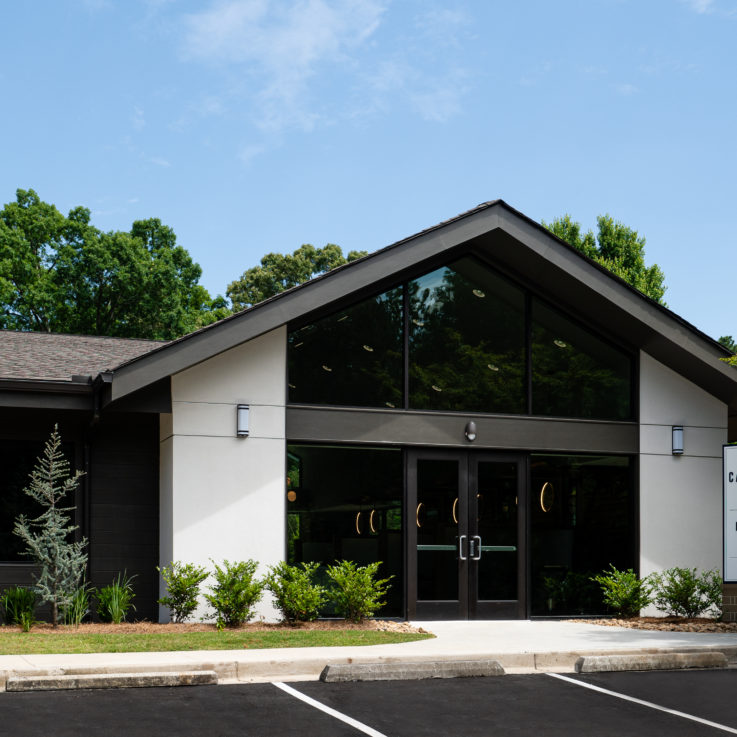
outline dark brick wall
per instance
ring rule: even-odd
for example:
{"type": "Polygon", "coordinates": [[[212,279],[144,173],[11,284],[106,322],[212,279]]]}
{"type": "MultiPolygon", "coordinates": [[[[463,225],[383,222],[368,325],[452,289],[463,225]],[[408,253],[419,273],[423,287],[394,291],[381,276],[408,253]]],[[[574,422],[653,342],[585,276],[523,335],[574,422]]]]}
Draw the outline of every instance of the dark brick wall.
{"type": "Polygon", "coordinates": [[[90,578],[94,586],[107,586],[121,571],[134,576],[133,583],[137,619],[157,619],[158,575],[155,568],[158,563],[159,459],[158,415],[122,415],[110,414],[95,428],[91,451],[89,474],[89,533],[90,578]]]}
{"type": "MultiPolygon", "coordinates": [[[[157,619],[158,575],[155,568],[158,563],[159,461],[158,414],[104,413],[99,422],[91,426],[91,413],[29,409],[23,410],[3,408],[0,412],[0,443],[5,438],[45,441],[56,422],[65,443],[74,443],[76,467],[85,468],[85,444],[88,449],[88,473],[80,487],[76,500],[76,522],[89,538],[89,579],[95,587],[107,585],[122,571],[134,576],[136,619],[157,619]]],[[[0,563],[0,591],[10,586],[31,584],[32,567],[26,563],[0,563]]],[[[12,526],[13,520],[0,520],[0,524],[12,526]]]]}

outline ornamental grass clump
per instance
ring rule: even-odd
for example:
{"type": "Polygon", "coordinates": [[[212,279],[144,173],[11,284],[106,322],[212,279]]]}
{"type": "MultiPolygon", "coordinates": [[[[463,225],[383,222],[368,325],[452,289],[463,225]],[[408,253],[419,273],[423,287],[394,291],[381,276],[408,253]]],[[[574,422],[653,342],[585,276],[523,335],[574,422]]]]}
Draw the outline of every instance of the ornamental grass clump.
{"type": "Polygon", "coordinates": [[[62,619],[65,625],[79,627],[82,621],[90,612],[91,595],[95,591],[88,582],[84,582],[74,593],[69,603],[62,608],[62,619]]]}
{"type": "Polygon", "coordinates": [[[325,588],[313,582],[313,578],[319,566],[316,562],[291,566],[282,561],[276,565],[270,567],[269,572],[265,579],[265,586],[272,594],[274,598],[274,605],[280,612],[284,621],[288,622],[303,621],[312,621],[316,619],[327,598],[327,593],[325,588]]]}
{"type": "Polygon", "coordinates": [[[87,564],[86,539],[70,541],[78,527],[71,524],[70,512],[74,511],[74,506],[62,506],[65,500],[73,499],[82,473],[78,471],[72,476],[68,475],[70,466],[61,449],[61,439],[56,425],[42,453],[30,475],[30,485],[23,491],[43,507],[43,511],[37,518],[29,519],[24,515],[18,515],[13,531],[26,545],[24,552],[36,566],[39,572],[35,574],[34,589],[39,596],[41,603],[51,603],[52,625],[57,627],[60,609],[69,605],[75,593],[81,584],[87,564]]]}
{"type": "Polygon", "coordinates": [[[365,566],[359,566],[354,562],[343,560],[327,568],[327,575],[332,583],[330,598],[334,602],[337,613],[352,622],[358,623],[371,616],[385,604],[384,598],[389,588],[389,582],[392,577],[384,579],[376,579],[376,575],[382,562],[374,562],[365,566]]]}
{"type": "Polygon", "coordinates": [[[264,586],[264,582],[254,578],[258,563],[251,559],[245,561],[231,563],[225,559],[221,568],[213,560],[215,584],[210,587],[211,594],[205,594],[205,599],[213,607],[218,629],[226,627],[236,627],[250,620],[255,612],[253,607],[261,598],[264,586]]]}
{"type": "Polygon", "coordinates": [[[649,576],[640,580],[632,568],[621,571],[610,564],[610,570],[594,577],[590,580],[597,582],[601,587],[604,601],[615,613],[624,618],[637,617],[642,609],[648,606],[652,600],[652,584],[649,576]]]}
{"type": "Polygon", "coordinates": [[[129,612],[137,610],[132,600],[136,597],[132,587],[132,581],[135,576],[128,577],[125,571],[118,575],[109,586],[104,587],[97,591],[97,614],[102,622],[111,622],[115,624],[119,624],[124,621],[129,612]]]}
{"type": "Polygon", "coordinates": [[[174,560],[169,567],[157,567],[167,587],[167,595],[157,599],[158,604],[169,608],[172,621],[178,623],[184,622],[197,609],[200,585],[208,576],[206,568],[189,563],[184,563],[174,560]]]}
{"type": "Polygon", "coordinates": [[[699,574],[697,569],[674,567],[653,575],[655,592],[654,601],[656,607],[670,615],[694,618],[709,612],[715,618],[721,618],[722,602],[722,579],[719,571],[715,569],[699,574]]]}
{"type": "Polygon", "coordinates": [[[3,618],[6,625],[21,625],[25,632],[29,630],[31,625],[35,621],[34,617],[37,598],[36,592],[31,589],[22,587],[13,587],[4,591],[0,597],[0,605],[2,609],[3,618]]]}

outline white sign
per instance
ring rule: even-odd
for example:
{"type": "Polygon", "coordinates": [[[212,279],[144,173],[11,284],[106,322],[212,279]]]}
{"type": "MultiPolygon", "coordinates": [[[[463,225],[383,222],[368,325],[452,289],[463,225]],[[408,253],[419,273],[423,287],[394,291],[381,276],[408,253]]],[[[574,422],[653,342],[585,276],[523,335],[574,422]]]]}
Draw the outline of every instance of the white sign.
{"type": "Polygon", "coordinates": [[[723,516],[724,526],[723,542],[724,546],[724,582],[737,582],[737,445],[724,445],[723,450],[723,488],[724,510],[723,516]]]}

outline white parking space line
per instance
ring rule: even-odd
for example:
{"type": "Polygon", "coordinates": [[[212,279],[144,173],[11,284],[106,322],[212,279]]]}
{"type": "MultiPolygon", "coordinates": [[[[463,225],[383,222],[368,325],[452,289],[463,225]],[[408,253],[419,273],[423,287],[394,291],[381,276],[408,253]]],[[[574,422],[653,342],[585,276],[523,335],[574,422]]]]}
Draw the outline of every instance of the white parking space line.
{"type": "Polygon", "coordinates": [[[282,682],[273,682],[273,685],[307,704],[353,727],[363,733],[372,737],[387,737],[386,735],[336,710],[329,707],[289,686],[282,682]]]}
{"type": "Polygon", "coordinates": [[[551,677],[585,688],[612,696],[640,705],[683,718],[718,729],[725,732],[733,734],[737,734],[737,729],[676,710],[661,706],[654,703],[629,696],[559,674],[553,673],[546,673],[551,677]]]}

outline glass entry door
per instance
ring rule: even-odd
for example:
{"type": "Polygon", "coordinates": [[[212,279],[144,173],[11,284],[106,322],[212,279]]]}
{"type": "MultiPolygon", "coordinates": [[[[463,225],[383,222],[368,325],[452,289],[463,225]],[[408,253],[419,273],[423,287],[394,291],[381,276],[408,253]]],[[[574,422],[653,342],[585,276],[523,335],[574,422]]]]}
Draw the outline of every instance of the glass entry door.
{"type": "Polygon", "coordinates": [[[526,614],[525,593],[525,509],[523,465],[521,456],[465,452],[410,451],[408,470],[408,608],[410,618],[429,619],[456,618],[523,618],[526,614]]]}

